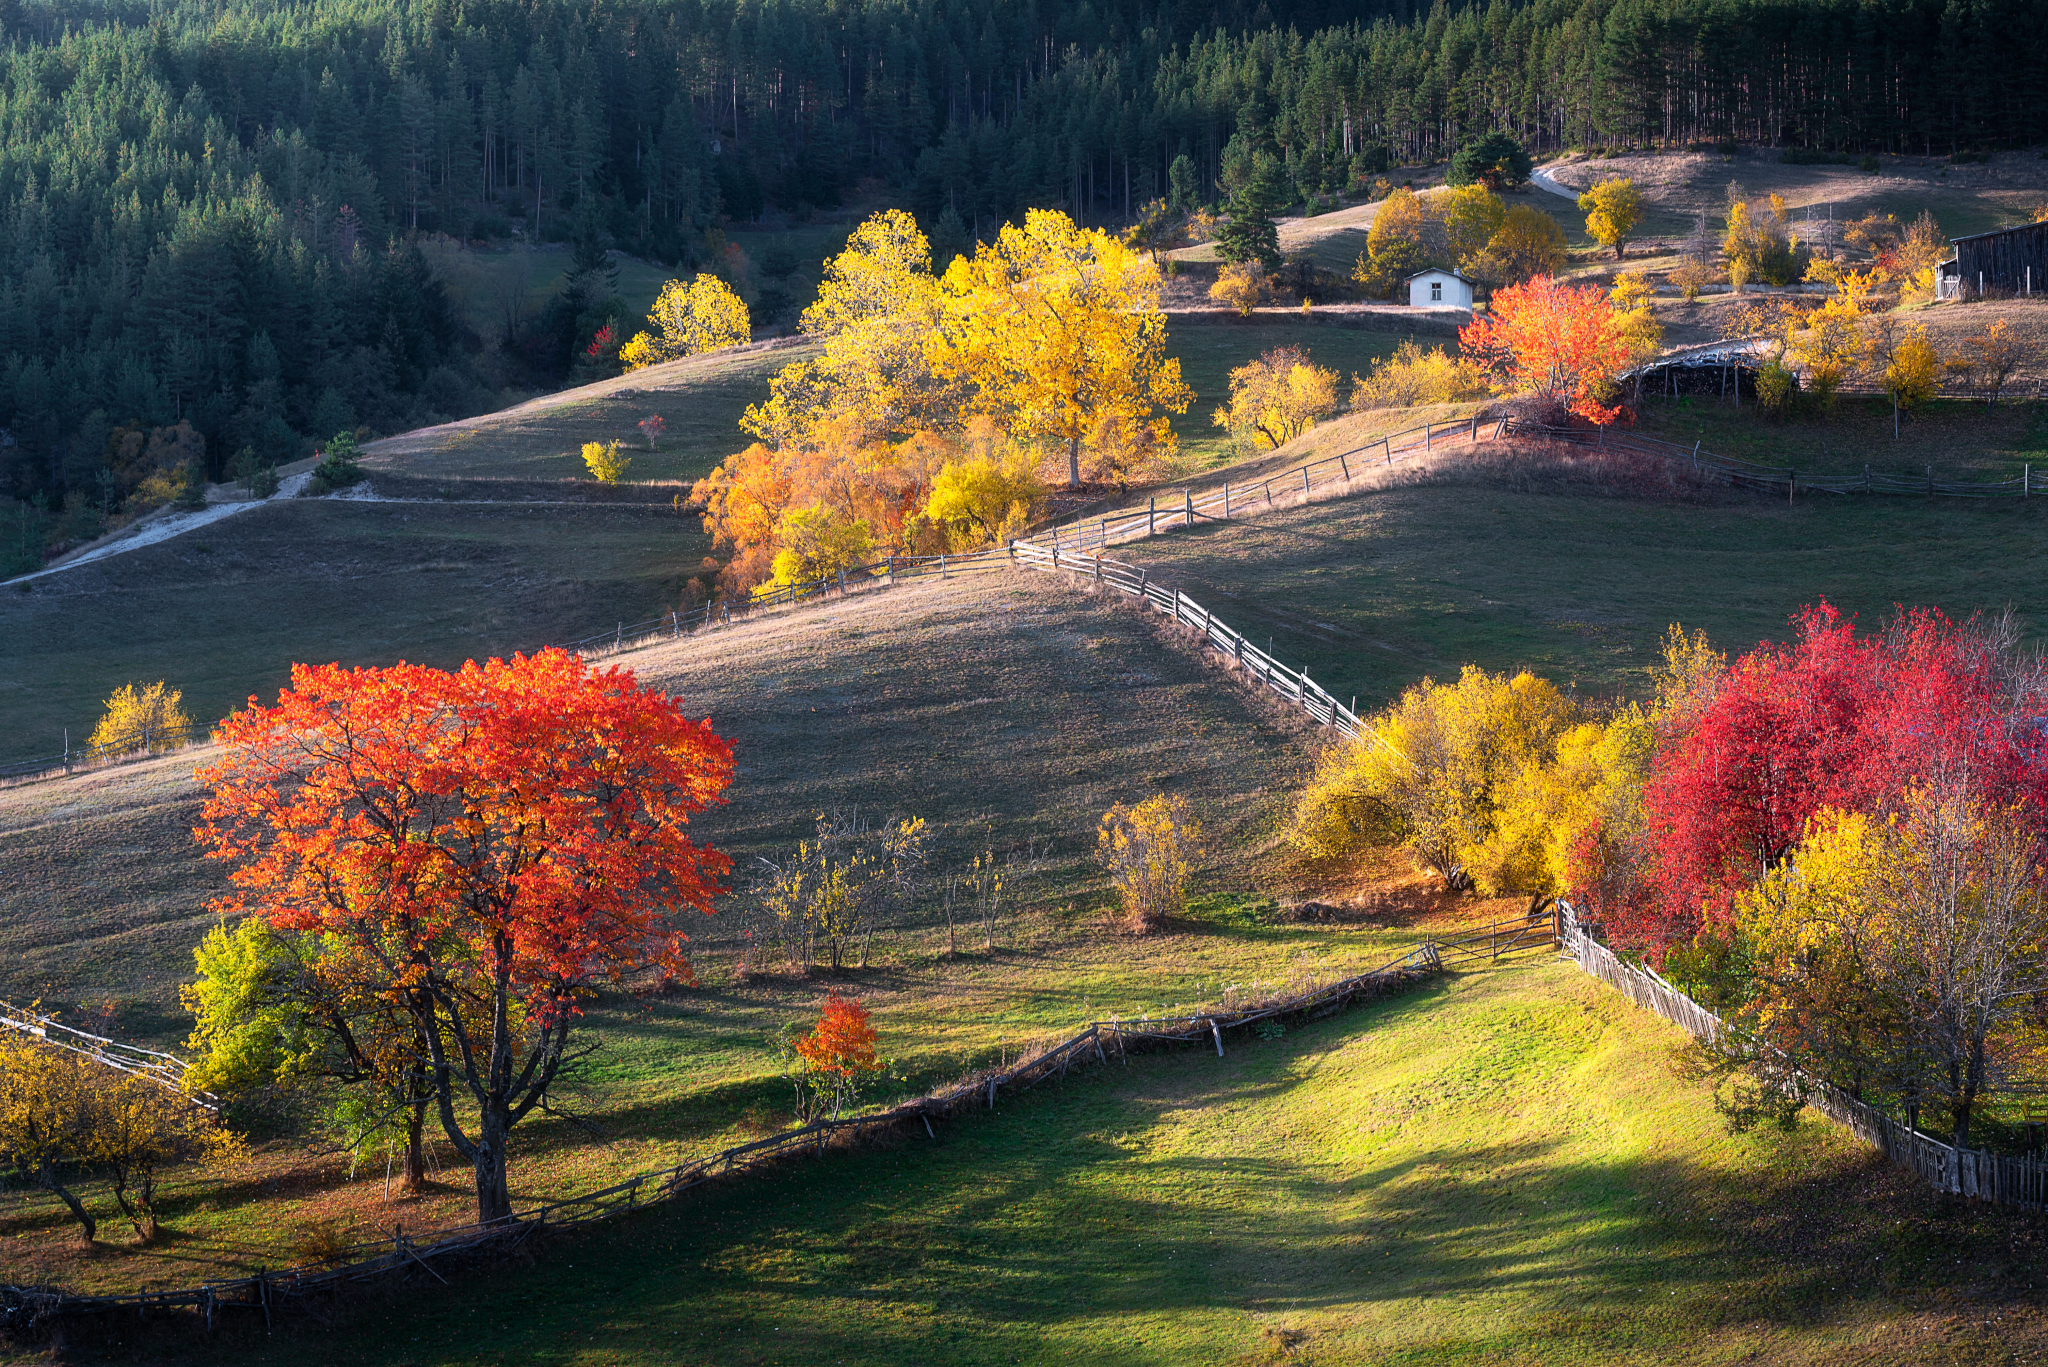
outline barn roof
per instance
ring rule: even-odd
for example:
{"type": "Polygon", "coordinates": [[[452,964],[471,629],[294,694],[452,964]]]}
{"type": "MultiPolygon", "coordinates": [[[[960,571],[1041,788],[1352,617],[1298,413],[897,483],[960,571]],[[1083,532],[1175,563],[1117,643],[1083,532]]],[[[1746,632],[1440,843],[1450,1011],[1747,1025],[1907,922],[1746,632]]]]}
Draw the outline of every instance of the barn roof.
{"type": "Polygon", "coordinates": [[[2048,221],[2037,221],[1982,233],[1950,238],[1951,243],[1958,243],[2022,232],[2044,230],[2048,230],[2048,221]]]}

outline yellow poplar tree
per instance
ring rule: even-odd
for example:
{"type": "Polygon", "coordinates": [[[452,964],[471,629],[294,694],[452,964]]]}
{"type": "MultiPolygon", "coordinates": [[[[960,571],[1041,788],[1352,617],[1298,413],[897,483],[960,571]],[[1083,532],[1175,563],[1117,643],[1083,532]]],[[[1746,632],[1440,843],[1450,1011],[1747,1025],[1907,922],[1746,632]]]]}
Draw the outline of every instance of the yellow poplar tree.
{"type": "Polygon", "coordinates": [[[1603,246],[1611,248],[1617,260],[1624,258],[1626,243],[1643,216],[1643,200],[1630,178],[1617,178],[1599,182],[1578,198],[1578,207],[1586,213],[1587,233],[1603,246]]]}
{"type": "Polygon", "coordinates": [[[1504,201],[1479,181],[1469,185],[1446,191],[1434,198],[1432,208],[1442,219],[1459,267],[1473,266],[1506,224],[1508,212],[1504,201]]]}
{"type": "Polygon", "coordinates": [[[792,363],[772,378],[769,399],[749,407],[740,425],[773,447],[816,440],[820,423],[852,420],[864,433],[903,433],[948,425],[964,401],[935,372],[926,350],[941,317],[938,284],[931,271],[929,243],[908,211],[892,209],[876,213],[853,232],[844,250],[826,265],[817,300],[800,315],[799,330],[823,344],[816,358],[792,363]]]}
{"type": "Polygon", "coordinates": [[[182,691],[168,688],[162,680],[146,685],[126,684],[115,690],[106,701],[104,713],[89,741],[89,747],[107,755],[141,750],[150,754],[168,751],[188,743],[192,719],[181,709],[182,691]]]}
{"type": "Polygon", "coordinates": [[[1214,423],[1240,437],[1254,432],[1268,443],[1268,449],[1280,447],[1338,408],[1336,372],[1312,363],[1304,347],[1278,347],[1230,372],[1230,399],[1214,413],[1214,423]]]}
{"type": "Polygon", "coordinates": [[[1181,379],[1179,362],[1165,355],[1166,321],[1159,305],[1159,273],[1149,260],[1113,236],[1077,227],[1063,212],[1033,209],[1022,227],[1007,223],[992,243],[982,244],[972,258],[957,257],[941,283],[945,304],[942,333],[929,350],[938,369],[972,387],[978,408],[1006,417],[1024,432],[1065,445],[1070,488],[1081,483],[1081,443],[1108,417],[1150,426],[1163,449],[1173,443],[1167,420],[1155,412],[1184,413],[1194,394],[1181,379]]]}
{"type": "Polygon", "coordinates": [[[692,281],[670,280],[664,286],[647,319],[653,330],[636,334],[620,351],[620,361],[627,371],[744,343],[752,337],[748,307],[723,281],[712,275],[700,273],[692,281]]]}

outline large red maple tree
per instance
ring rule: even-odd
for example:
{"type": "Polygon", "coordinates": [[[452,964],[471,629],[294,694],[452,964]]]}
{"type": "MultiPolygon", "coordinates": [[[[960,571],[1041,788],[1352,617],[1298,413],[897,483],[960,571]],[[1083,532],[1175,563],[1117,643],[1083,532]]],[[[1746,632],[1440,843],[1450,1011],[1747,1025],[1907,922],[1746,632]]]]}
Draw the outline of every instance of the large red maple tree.
{"type": "Polygon", "coordinates": [[[212,857],[233,862],[232,891],[211,904],[222,915],[256,915],[329,946],[336,967],[410,1016],[422,1045],[442,1129],[474,1171],[480,1220],[508,1219],[507,1144],[514,1125],[542,1106],[567,1063],[580,1006],[600,984],[647,970],[685,981],[690,975],[678,913],[710,913],[730,860],[689,838],[689,819],[722,799],[733,773],[731,749],[706,720],[691,720],[678,703],[620,669],[594,669],[576,655],[551,650],[444,671],[411,664],[362,669],[299,665],[273,707],[251,702],[220,727],[224,754],[197,774],[211,790],[197,835],[212,857]]]}
{"type": "Polygon", "coordinates": [[[1632,906],[1610,898],[1610,929],[1626,944],[1655,952],[1721,919],[1733,894],[1787,857],[1823,809],[1893,816],[1909,794],[1930,786],[2018,814],[2048,838],[2048,676],[2030,654],[2015,648],[2008,624],[1978,619],[1958,624],[1933,608],[1902,611],[1879,632],[1859,636],[1853,622],[1824,601],[1795,615],[1790,641],[1760,644],[1713,681],[1710,693],[1663,729],[1643,799],[1646,823],[1642,865],[1629,873],[1632,906]]]}
{"type": "Polygon", "coordinates": [[[1630,359],[1614,305],[1598,287],[1572,287],[1542,274],[1520,285],[1506,286],[1494,292],[1487,311],[1459,330],[1461,348],[1512,391],[1558,401],[1572,413],[1597,424],[1611,423],[1624,414],[1622,409],[1605,405],[1600,399],[1630,359]]]}

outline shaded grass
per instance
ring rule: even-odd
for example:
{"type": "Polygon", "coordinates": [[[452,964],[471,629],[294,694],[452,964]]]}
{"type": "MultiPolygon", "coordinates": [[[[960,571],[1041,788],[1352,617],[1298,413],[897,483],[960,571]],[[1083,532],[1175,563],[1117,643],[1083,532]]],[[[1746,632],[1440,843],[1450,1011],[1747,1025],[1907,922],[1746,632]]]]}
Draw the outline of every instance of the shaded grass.
{"type": "Polygon", "coordinates": [[[0,591],[0,703],[8,723],[0,738],[0,760],[59,754],[66,729],[77,746],[96,723],[104,697],[123,682],[163,679],[184,691],[187,712],[209,724],[257,692],[268,694],[286,680],[291,662],[387,663],[403,658],[439,665],[586,636],[616,621],[642,619],[670,606],[709,546],[694,517],[680,516],[665,505],[562,506],[389,504],[296,500],[250,512],[203,530],[0,591]]]}
{"type": "Polygon", "coordinates": [[[2029,606],[2048,564],[2048,504],[1813,497],[1791,507],[1759,496],[1696,504],[1540,492],[1510,488],[1513,479],[1465,472],[1451,455],[1433,481],[1167,535],[1119,550],[1119,557],[1149,566],[1154,582],[1181,586],[1261,645],[1269,634],[1281,659],[1304,665],[1332,693],[1376,708],[1424,674],[1447,679],[1468,663],[1495,670],[1527,668],[1594,695],[1639,694],[1669,623],[1704,629],[1726,650],[1782,636],[1788,614],[1824,597],[1873,625],[1896,604],[1935,605],[1957,615],[2029,606]]]}
{"type": "Polygon", "coordinates": [[[1637,408],[1636,429],[1647,435],[1685,444],[1699,441],[1705,451],[1816,474],[1857,474],[1867,465],[1873,473],[1920,478],[1931,466],[1937,479],[1998,480],[2017,477],[2028,462],[2048,476],[2048,404],[2029,400],[1995,406],[1958,398],[1936,399],[1918,412],[1902,415],[1899,437],[1894,438],[1892,403],[1882,396],[1838,395],[1829,411],[1774,421],[1749,403],[1739,408],[1708,397],[1647,397],[1637,408]]]}
{"type": "MultiPolygon", "coordinates": [[[[1698,1090],[1673,1078],[1664,1060],[1679,1034],[1566,965],[1546,963],[1472,974],[1267,1041],[1234,1042],[1225,1060],[1182,1051],[1095,1070],[942,1127],[939,1138],[794,1164],[552,1243],[540,1264],[414,1287],[393,1303],[345,1306],[335,1331],[293,1321],[269,1336],[243,1322],[205,1345],[150,1343],[168,1361],[387,1363],[1276,1363],[1989,1363],[2024,1358],[2044,1346],[2035,1270],[2041,1232],[2030,1216],[1968,1207],[1920,1192],[1828,1124],[1730,1137],[1698,1090]]],[[[69,1360],[116,1360],[135,1330],[124,1344],[78,1345],[69,1360]]]]}

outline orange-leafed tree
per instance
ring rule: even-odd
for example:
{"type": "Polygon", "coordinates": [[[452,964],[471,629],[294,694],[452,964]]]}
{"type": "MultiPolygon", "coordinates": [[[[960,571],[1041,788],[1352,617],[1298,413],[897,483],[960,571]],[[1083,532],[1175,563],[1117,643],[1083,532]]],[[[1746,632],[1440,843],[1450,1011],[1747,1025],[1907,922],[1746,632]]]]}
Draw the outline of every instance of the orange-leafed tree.
{"type": "Polygon", "coordinates": [[[689,819],[720,800],[732,776],[731,748],[709,725],[622,669],[599,670],[558,649],[444,671],[411,664],[362,669],[298,665],[274,707],[251,702],[220,727],[225,753],[197,775],[211,790],[197,835],[213,857],[233,862],[232,891],[211,904],[222,915],[255,915],[331,955],[334,970],[411,1019],[442,1130],[474,1171],[480,1220],[508,1219],[507,1147],[512,1128],[549,1098],[565,1067],[588,1051],[571,1047],[581,1006],[601,984],[646,971],[686,982],[691,974],[676,913],[710,913],[730,860],[689,838],[689,819]]]}
{"type": "Polygon", "coordinates": [[[1563,404],[1570,412],[1601,425],[1622,417],[1623,410],[1603,403],[1630,357],[1624,321],[1606,295],[1596,287],[1570,287],[1548,276],[1537,276],[1522,285],[1504,287],[1495,293],[1487,312],[1459,331],[1464,352],[1490,371],[1503,391],[1530,394],[1563,404]]]}
{"type": "Polygon", "coordinates": [[[797,1090],[799,1117],[805,1120],[836,1115],[856,1104],[862,1083],[885,1067],[877,1055],[877,1034],[867,1010],[857,1001],[831,991],[816,1023],[808,1032],[797,1034],[789,1041],[789,1072],[797,1090]]]}

